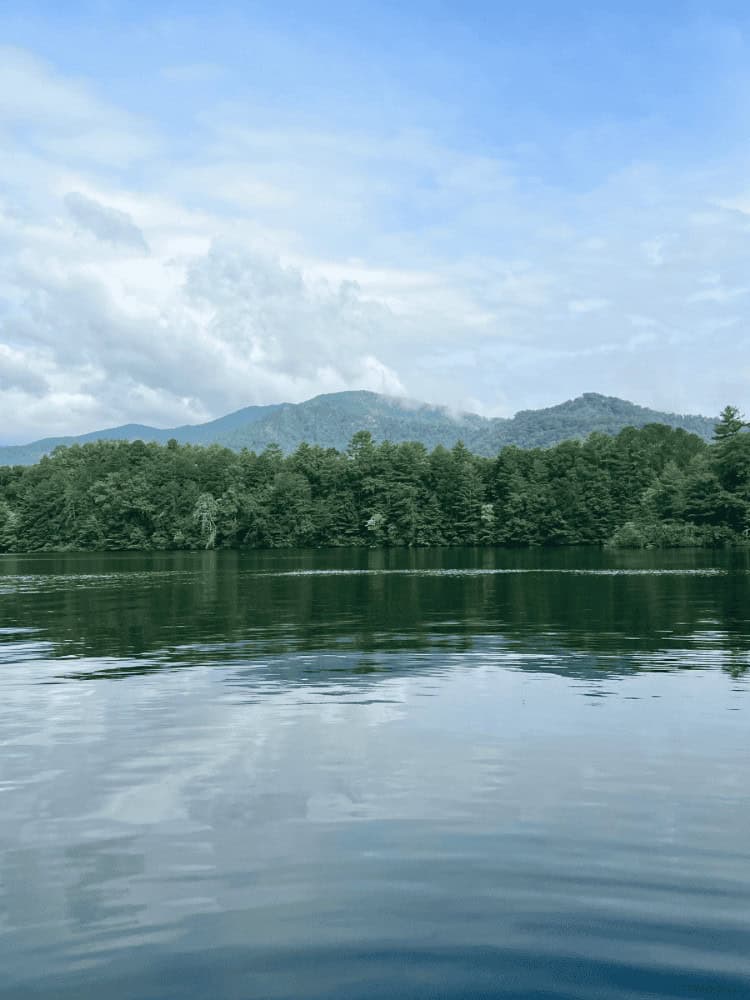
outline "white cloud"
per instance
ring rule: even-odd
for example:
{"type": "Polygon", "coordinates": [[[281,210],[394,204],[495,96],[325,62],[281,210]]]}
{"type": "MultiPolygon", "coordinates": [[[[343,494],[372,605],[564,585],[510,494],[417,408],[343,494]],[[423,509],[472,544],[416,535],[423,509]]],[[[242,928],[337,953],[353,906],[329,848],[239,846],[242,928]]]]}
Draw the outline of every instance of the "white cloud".
{"type": "Polygon", "coordinates": [[[43,396],[49,388],[49,384],[41,372],[32,370],[28,362],[28,356],[25,352],[14,349],[8,345],[0,344],[0,392],[8,392],[19,391],[33,397],[43,396]]]}
{"type": "MultiPolygon", "coordinates": [[[[6,348],[7,357],[0,355],[0,389],[15,371],[13,386],[38,396],[43,379],[56,371],[62,387],[78,402],[65,413],[71,430],[81,431],[96,412],[109,424],[136,418],[165,424],[202,418],[250,403],[278,399],[301,400],[318,392],[363,387],[400,394],[405,389],[397,374],[377,356],[378,344],[393,333],[395,321],[384,306],[366,300],[352,282],[333,286],[307,281],[301,272],[265,256],[227,245],[217,245],[185,267],[167,261],[146,259],[139,268],[128,267],[126,261],[99,261],[95,267],[85,260],[32,262],[19,270],[19,284],[28,290],[2,324],[6,338],[26,350],[6,348]]],[[[4,396],[0,390],[0,414],[8,424],[14,415],[16,424],[31,430],[40,412],[46,418],[47,408],[18,408],[18,395],[4,396]]]]}
{"type": "MultiPolygon", "coordinates": [[[[514,172],[502,157],[455,148],[435,135],[413,130],[383,134],[258,124],[251,105],[228,105],[196,115],[190,150],[151,123],[101,99],[89,82],[70,79],[29,54],[6,48],[0,56],[0,214],[0,425],[6,441],[138,420],[165,425],[208,418],[249,403],[302,399],[323,391],[364,387],[492,413],[555,402],[590,389],[672,409],[717,412],[741,369],[746,346],[734,332],[746,321],[747,197],[743,171],[730,165],[708,178],[649,165],[621,170],[588,190],[571,192],[514,172]],[[721,354],[714,347],[720,330],[726,331],[721,354]]],[[[164,71],[172,84],[201,76],[187,66],[164,71]]]]}

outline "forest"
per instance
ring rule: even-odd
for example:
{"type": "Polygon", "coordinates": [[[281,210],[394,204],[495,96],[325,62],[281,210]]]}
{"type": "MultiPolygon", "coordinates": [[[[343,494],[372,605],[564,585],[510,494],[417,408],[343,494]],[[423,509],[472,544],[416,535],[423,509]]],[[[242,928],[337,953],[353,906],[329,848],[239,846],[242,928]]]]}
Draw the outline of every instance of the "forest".
{"type": "Polygon", "coordinates": [[[415,442],[376,444],[368,431],[356,432],[345,450],[302,444],[289,456],[272,444],[260,452],[190,444],[101,441],[59,448],[34,465],[0,467],[0,552],[359,546],[507,545],[512,546],[607,545],[637,548],[747,544],[750,539],[750,430],[736,408],[727,406],[720,417],[711,443],[680,428],[657,424],[623,430],[613,436],[593,432],[583,441],[568,441],[546,448],[503,447],[494,458],[475,455],[462,444],[430,450],[415,442]]]}

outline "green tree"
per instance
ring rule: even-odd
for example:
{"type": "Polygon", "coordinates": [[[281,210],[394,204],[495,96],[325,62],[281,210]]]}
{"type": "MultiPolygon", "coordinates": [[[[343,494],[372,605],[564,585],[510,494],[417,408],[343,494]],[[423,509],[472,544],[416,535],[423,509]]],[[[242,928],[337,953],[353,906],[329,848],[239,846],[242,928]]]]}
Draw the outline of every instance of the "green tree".
{"type": "Polygon", "coordinates": [[[728,404],[721,412],[719,420],[714,429],[714,440],[720,442],[724,441],[735,436],[747,426],[742,415],[737,407],[728,404]]]}
{"type": "Polygon", "coordinates": [[[197,500],[193,512],[193,518],[199,526],[201,537],[206,549],[212,549],[215,545],[217,533],[217,519],[219,512],[219,505],[215,497],[209,493],[202,493],[197,500]]]}
{"type": "Polygon", "coordinates": [[[614,438],[601,433],[548,448],[503,448],[493,460],[477,456],[459,442],[450,450],[438,445],[431,453],[415,442],[376,444],[368,431],[355,434],[345,452],[303,444],[288,457],[275,445],[258,454],[212,446],[103,441],[60,448],[31,467],[0,467],[0,550],[131,549],[369,545],[513,544],[518,545],[600,544],[611,538],[615,543],[645,545],[724,544],[750,536],[750,432],[736,408],[726,407],[711,446],[685,431],[656,425],[621,430],[614,438]]]}

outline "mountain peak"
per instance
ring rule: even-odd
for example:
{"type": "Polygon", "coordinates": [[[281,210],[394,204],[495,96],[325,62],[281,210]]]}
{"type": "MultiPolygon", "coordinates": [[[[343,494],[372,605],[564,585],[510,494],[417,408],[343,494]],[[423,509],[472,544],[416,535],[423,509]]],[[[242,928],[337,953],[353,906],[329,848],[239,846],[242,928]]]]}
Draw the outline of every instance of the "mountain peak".
{"type": "Polygon", "coordinates": [[[544,409],[519,411],[514,417],[489,419],[470,413],[458,413],[449,408],[363,389],[321,394],[303,402],[249,406],[206,423],[163,429],[131,424],[73,437],[44,439],[25,446],[0,447],[0,464],[32,464],[61,444],[78,444],[107,439],[166,443],[171,437],[188,444],[218,444],[237,450],[244,448],[259,451],[274,443],[289,453],[303,442],[343,450],[356,431],[368,429],[376,440],[421,441],[426,447],[451,446],[461,440],[477,454],[494,455],[504,446],[547,447],[566,439],[582,439],[593,431],[614,434],[627,426],[642,426],[648,423],[665,423],[710,439],[715,421],[701,416],[683,416],[652,410],[621,399],[592,392],[544,409]]]}

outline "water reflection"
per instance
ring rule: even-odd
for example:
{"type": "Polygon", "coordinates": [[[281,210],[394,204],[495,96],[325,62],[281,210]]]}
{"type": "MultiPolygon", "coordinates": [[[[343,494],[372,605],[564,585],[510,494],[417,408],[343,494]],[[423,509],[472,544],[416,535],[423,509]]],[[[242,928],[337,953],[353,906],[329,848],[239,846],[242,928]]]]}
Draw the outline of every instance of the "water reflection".
{"type": "Polygon", "coordinates": [[[750,872],[746,672],[750,647],[747,560],[744,553],[607,554],[474,552],[213,554],[189,556],[49,557],[0,561],[0,739],[0,997],[129,1000],[226,998],[543,997],[619,1000],[750,996],[750,872]],[[300,570],[409,570],[389,573],[296,573],[300,570]],[[543,572],[539,569],[630,570],[638,573],[543,572]]]}
{"type": "Polygon", "coordinates": [[[596,676],[637,670],[719,667],[737,677],[750,665],[749,612],[750,552],[603,553],[584,550],[545,553],[481,550],[266,553],[209,553],[165,555],[3,557],[0,561],[0,604],[8,632],[0,635],[2,660],[75,657],[75,667],[59,675],[67,679],[111,678],[203,663],[250,662],[266,658],[268,671],[289,672],[284,655],[316,654],[314,668],[296,664],[303,674],[370,670],[372,674],[419,668],[419,654],[442,649],[447,658],[493,657],[508,667],[596,676]],[[35,647],[18,638],[20,629],[34,629],[35,647]]]}

